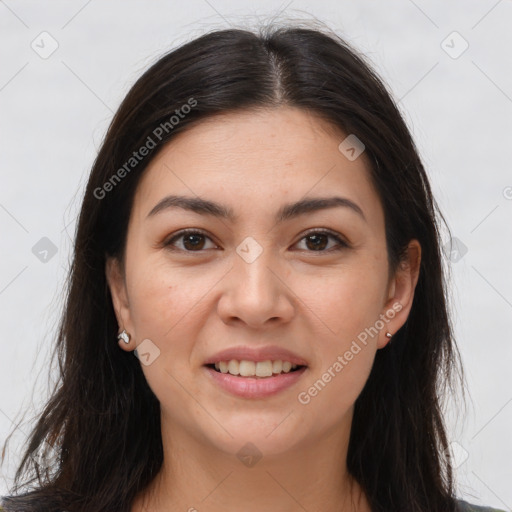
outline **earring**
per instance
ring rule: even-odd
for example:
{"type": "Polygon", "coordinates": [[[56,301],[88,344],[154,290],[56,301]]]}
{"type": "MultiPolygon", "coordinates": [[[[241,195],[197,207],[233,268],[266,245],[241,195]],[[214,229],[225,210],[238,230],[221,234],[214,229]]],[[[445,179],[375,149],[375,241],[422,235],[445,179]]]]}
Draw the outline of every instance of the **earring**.
{"type": "Polygon", "coordinates": [[[125,344],[129,344],[130,342],[130,335],[125,331],[127,330],[124,330],[117,336],[118,340],[121,339],[123,340],[125,344]]]}
{"type": "Polygon", "coordinates": [[[390,339],[391,337],[392,339],[392,334],[388,332],[386,332],[386,337],[390,339]]]}

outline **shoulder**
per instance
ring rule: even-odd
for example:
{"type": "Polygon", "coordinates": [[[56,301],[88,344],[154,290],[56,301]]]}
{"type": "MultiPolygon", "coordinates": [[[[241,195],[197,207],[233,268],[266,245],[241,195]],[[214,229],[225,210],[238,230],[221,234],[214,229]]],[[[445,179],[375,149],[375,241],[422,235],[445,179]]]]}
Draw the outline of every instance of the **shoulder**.
{"type": "Polygon", "coordinates": [[[458,500],[457,502],[458,506],[458,512],[505,512],[502,510],[489,507],[485,507],[474,505],[462,500],[458,500]]]}

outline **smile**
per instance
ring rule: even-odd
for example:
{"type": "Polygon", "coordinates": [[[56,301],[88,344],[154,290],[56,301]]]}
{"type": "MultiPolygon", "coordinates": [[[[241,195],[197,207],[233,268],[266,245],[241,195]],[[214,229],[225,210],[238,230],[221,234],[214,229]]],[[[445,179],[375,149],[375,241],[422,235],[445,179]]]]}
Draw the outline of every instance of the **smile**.
{"type": "Polygon", "coordinates": [[[246,377],[255,377],[267,378],[277,374],[288,373],[297,369],[299,365],[287,361],[277,360],[273,361],[269,360],[256,362],[255,361],[243,360],[239,361],[233,359],[228,361],[219,361],[214,364],[214,368],[218,371],[224,374],[228,373],[232,375],[246,377]]]}

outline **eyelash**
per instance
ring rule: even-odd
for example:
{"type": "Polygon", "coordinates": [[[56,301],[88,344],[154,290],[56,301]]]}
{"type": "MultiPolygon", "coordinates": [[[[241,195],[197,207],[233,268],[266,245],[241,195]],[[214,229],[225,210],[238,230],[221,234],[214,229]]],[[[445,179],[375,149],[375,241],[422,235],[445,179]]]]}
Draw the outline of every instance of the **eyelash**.
{"type": "MultiPolygon", "coordinates": [[[[306,233],[303,236],[297,243],[312,235],[326,235],[333,239],[338,243],[338,247],[331,248],[326,250],[312,251],[314,250],[304,250],[302,251],[313,253],[329,253],[339,251],[350,247],[350,245],[334,232],[325,229],[323,230],[313,230],[306,233]]],[[[204,236],[214,242],[206,233],[198,229],[187,229],[179,232],[172,236],[171,238],[164,242],[163,246],[172,251],[179,251],[189,253],[201,253],[208,249],[203,249],[196,251],[192,251],[184,249],[180,249],[172,246],[175,241],[187,235],[191,235],[191,234],[204,236]]]]}

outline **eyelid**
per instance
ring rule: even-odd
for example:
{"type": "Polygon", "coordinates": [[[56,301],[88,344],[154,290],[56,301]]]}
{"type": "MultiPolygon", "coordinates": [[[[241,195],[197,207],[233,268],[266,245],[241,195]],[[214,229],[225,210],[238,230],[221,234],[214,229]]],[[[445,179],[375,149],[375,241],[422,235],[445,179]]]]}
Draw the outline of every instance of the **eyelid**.
{"type": "Polygon", "coordinates": [[[329,235],[336,239],[341,243],[345,244],[347,246],[351,245],[346,238],[342,234],[327,228],[312,228],[302,234],[300,240],[305,237],[312,234],[324,234],[329,235]]]}

